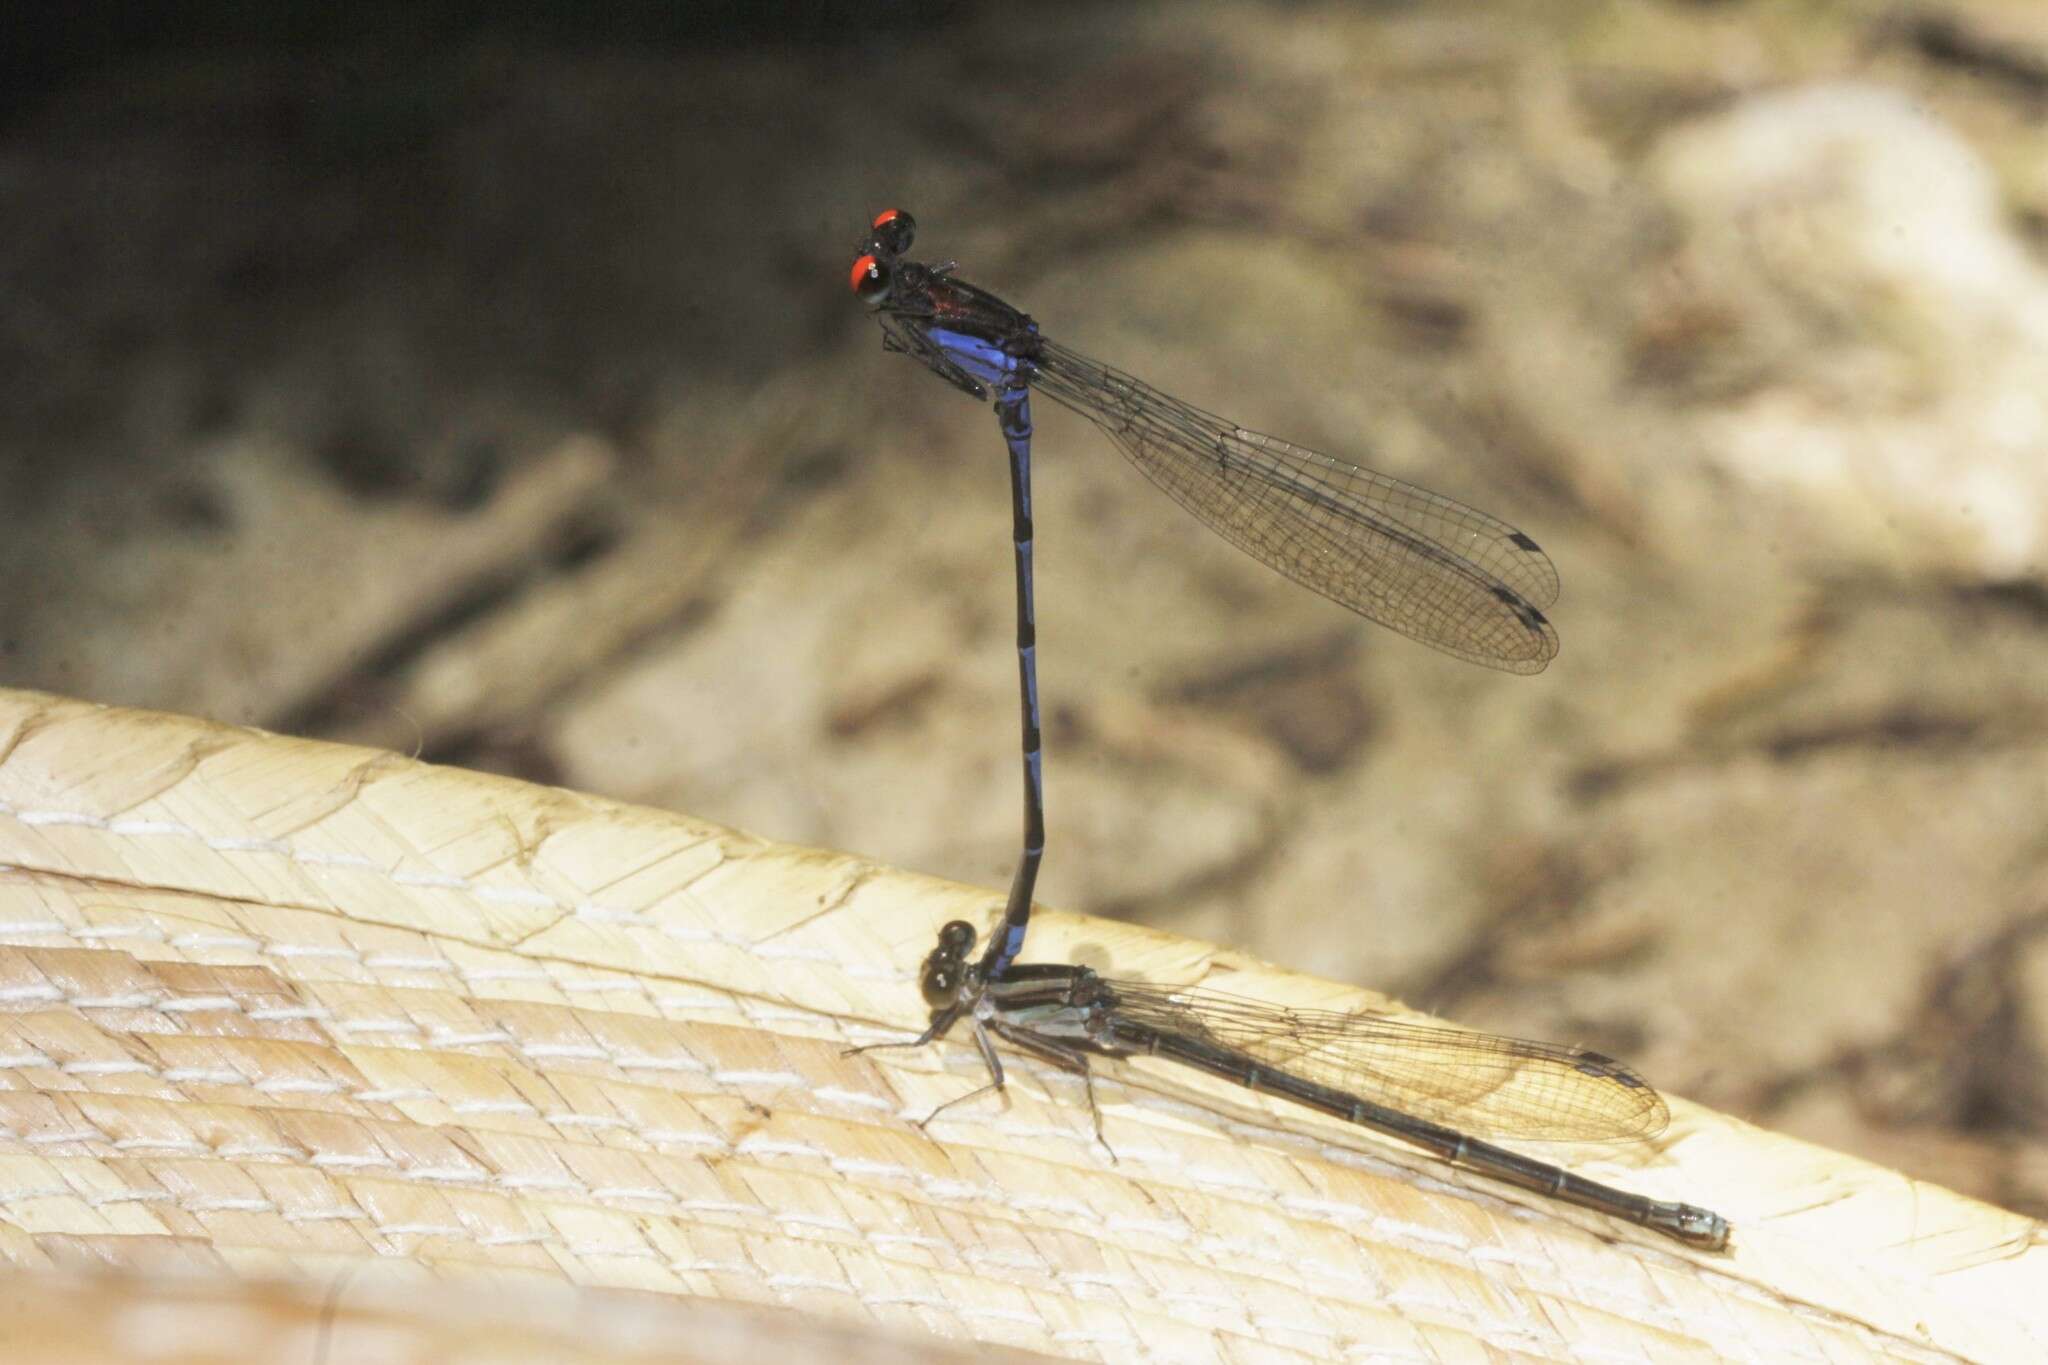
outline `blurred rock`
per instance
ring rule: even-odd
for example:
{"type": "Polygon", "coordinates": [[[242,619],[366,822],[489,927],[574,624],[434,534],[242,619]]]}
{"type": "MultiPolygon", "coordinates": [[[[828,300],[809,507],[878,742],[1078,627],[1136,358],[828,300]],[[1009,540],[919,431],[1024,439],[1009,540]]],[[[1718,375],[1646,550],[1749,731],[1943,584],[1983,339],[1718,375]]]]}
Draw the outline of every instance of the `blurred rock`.
{"type": "Polygon", "coordinates": [[[1683,372],[1708,465],[1772,534],[1808,563],[1994,580],[2041,574],[2048,513],[2048,279],[2008,222],[1997,184],[1980,154],[1903,91],[1839,83],[1759,96],[1671,131],[1649,159],[1648,178],[1676,218],[1679,237],[1643,316],[1646,345],[1668,327],[1685,357],[1667,363],[1683,372]]]}

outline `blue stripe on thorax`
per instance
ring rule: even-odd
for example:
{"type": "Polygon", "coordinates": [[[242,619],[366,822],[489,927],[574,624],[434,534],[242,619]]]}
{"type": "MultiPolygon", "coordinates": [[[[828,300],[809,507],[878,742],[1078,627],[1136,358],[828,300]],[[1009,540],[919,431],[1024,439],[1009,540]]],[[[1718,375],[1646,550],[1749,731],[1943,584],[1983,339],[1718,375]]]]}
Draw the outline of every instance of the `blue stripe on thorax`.
{"type": "Polygon", "coordinates": [[[980,337],[939,327],[930,327],[927,332],[928,338],[941,348],[948,358],[978,381],[998,389],[1007,387],[1025,363],[1018,358],[1005,354],[1000,345],[980,337]]]}

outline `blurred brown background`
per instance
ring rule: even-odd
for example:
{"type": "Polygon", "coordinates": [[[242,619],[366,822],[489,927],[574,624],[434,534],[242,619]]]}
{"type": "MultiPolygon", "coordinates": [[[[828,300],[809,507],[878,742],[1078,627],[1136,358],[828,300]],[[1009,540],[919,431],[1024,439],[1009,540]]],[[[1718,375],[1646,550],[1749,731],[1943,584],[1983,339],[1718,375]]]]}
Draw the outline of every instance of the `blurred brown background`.
{"type": "Polygon", "coordinates": [[[919,249],[1036,314],[1049,333],[1216,412],[1472,501],[1534,534],[1562,570],[1561,658],[1535,679],[1476,670],[1363,623],[1240,556],[1150,488],[1084,421],[1039,405],[1039,630],[1051,829],[1040,900],[1214,938],[1483,1026],[1624,1053],[1667,1088],[2033,1213],[2048,1213],[2048,171],[2048,11],[2028,0],[1909,5],[1664,4],[751,5],[580,7],[395,6],[247,22],[223,3],[46,19],[0,107],[0,424],[8,491],[0,633],[7,683],[373,743],[632,799],[1001,889],[1017,855],[1016,727],[1004,457],[991,415],[881,347],[845,276],[868,217],[893,204],[918,215],[919,249]]]}

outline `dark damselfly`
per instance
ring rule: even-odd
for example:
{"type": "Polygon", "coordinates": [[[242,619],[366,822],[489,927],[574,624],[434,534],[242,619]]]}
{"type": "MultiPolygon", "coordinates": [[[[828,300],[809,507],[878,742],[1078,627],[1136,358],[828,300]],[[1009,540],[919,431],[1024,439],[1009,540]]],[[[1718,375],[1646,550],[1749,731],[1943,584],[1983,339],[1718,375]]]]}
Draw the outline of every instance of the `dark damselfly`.
{"type": "MultiPolygon", "coordinates": [[[[1088,1078],[1090,1055],[1163,1058],[1416,1145],[1440,1159],[1530,1191],[1649,1228],[1701,1249],[1722,1250],[1730,1229],[1722,1215],[1691,1204],[1651,1199],[1599,1183],[1480,1139],[1475,1132],[1508,1139],[1587,1142],[1642,1141],[1661,1133],[1670,1117],[1663,1099],[1630,1067],[1598,1052],[1416,1023],[1390,1015],[1284,1008],[1212,991],[1105,978],[1084,966],[1012,962],[1000,979],[990,979],[968,958],[977,934],[965,921],[945,924],[921,971],[921,991],[932,1012],[928,1030],[907,1047],[928,1044],[968,1018],[991,1081],[941,1106],[941,1110],[1003,1087],[1006,1079],[994,1039],[1088,1078]]],[[[1102,1123],[1089,1093],[1099,1139],[1102,1123]]]]}
{"type": "Polygon", "coordinates": [[[1456,657],[1509,672],[1538,673],[1558,652],[1557,634],[1541,610],[1557,599],[1557,572],[1533,539],[1487,514],[1401,481],[1227,422],[1044,337],[1030,316],[954,275],[952,262],[931,266],[904,258],[915,233],[910,215],[891,209],[876,217],[853,265],[850,283],[883,327],[885,348],[909,354],[965,393],[993,404],[1010,456],[1024,783],[1024,850],[998,927],[977,964],[964,959],[976,935],[963,921],[947,925],[925,968],[922,988],[934,1014],[923,1044],[969,1014],[995,1089],[1003,1082],[991,1035],[1085,1072],[1086,1053],[1158,1055],[1418,1144],[1449,1162],[1654,1228],[1699,1247],[1723,1246],[1728,1226],[1717,1213],[1617,1191],[1464,1134],[1438,1118],[1508,1137],[1597,1141],[1650,1137],[1668,1120],[1664,1103],[1634,1071],[1597,1053],[1404,1023],[1386,1016],[1279,1010],[1218,995],[1106,980],[1081,967],[1019,963],[1045,840],[1032,562],[1030,393],[1034,388],[1095,423],[1144,474],[1224,538],[1296,581],[1364,616],[1456,657]]]}
{"type": "Polygon", "coordinates": [[[1349,609],[1451,655],[1512,673],[1540,672],[1558,651],[1557,634],[1541,610],[1555,600],[1560,585],[1553,564],[1530,537],[1491,516],[1413,485],[1229,423],[1046,338],[1029,316],[953,274],[953,263],[929,266],[904,258],[916,230],[909,214],[889,209],[874,220],[852,268],[851,285],[882,325],[886,348],[908,354],[972,397],[993,401],[1010,456],[1024,765],[1025,848],[1006,903],[1003,929],[992,938],[981,966],[992,981],[1020,951],[1044,844],[1043,787],[1035,645],[1030,476],[1031,392],[1034,388],[1095,423],[1144,474],[1219,534],[1273,568],[1349,609]]]}

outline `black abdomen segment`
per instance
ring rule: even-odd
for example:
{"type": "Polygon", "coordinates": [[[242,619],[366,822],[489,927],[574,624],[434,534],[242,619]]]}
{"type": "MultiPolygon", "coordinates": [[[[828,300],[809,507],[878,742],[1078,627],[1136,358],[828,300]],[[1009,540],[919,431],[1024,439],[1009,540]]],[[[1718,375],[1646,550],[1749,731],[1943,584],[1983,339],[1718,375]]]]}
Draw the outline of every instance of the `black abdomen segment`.
{"type": "Polygon", "coordinates": [[[1407,1141],[1450,1163],[1532,1191],[1659,1231],[1702,1250],[1724,1250],[1729,1232],[1726,1220],[1712,1211],[1684,1203],[1654,1200],[1580,1177],[1553,1165],[1259,1063],[1246,1055],[1198,1039],[1163,1032],[1112,1017],[1105,1041],[1117,1049],[1164,1057],[1253,1090],[1277,1095],[1336,1118],[1407,1141]]]}

